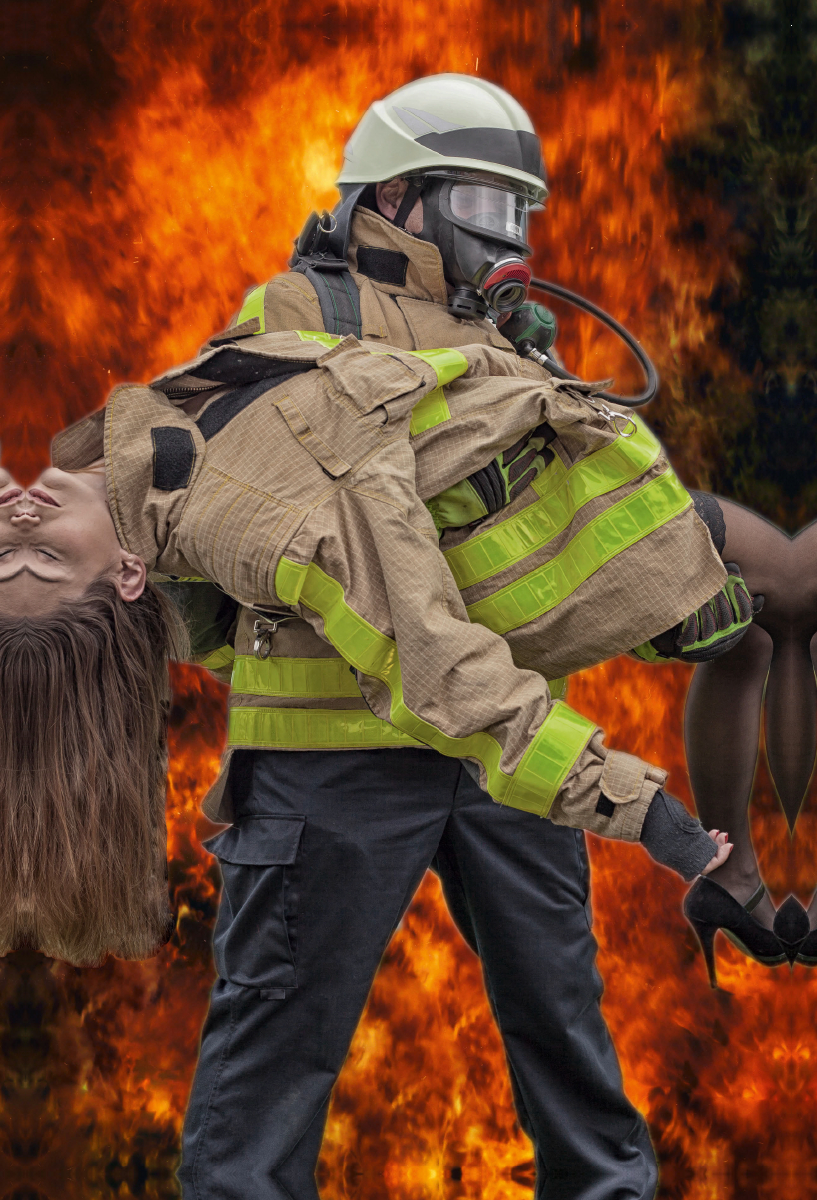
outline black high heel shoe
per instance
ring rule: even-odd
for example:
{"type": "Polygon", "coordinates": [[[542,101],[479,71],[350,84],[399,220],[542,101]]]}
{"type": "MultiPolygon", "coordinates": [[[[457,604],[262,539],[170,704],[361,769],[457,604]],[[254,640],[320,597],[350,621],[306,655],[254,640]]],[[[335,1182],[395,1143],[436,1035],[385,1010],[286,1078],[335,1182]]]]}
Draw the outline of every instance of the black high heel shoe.
{"type": "MultiPolygon", "coordinates": [[[[798,959],[803,946],[808,941],[810,930],[808,916],[801,903],[791,894],[778,911],[774,919],[773,929],[792,967],[798,959]]],[[[815,953],[817,955],[817,936],[814,943],[815,953]]]]}
{"type": "MultiPolygon", "coordinates": [[[[799,946],[796,961],[801,964],[812,967],[817,965],[817,928],[815,929],[810,929],[806,936],[801,942],[799,946]]],[[[807,923],[808,921],[808,914],[803,910],[807,923]]]]}
{"type": "Polygon", "coordinates": [[[787,955],[776,934],[761,925],[750,916],[765,894],[765,885],[761,883],[745,905],[741,905],[724,887],[701,875],[686,895],[683,907],[684,913],[697,934],[705,959],[712,988],[718,988],[715,965],[714,940],[718,928],[746,955],[768,966],[778,965],[787,960],[787,955]]]}

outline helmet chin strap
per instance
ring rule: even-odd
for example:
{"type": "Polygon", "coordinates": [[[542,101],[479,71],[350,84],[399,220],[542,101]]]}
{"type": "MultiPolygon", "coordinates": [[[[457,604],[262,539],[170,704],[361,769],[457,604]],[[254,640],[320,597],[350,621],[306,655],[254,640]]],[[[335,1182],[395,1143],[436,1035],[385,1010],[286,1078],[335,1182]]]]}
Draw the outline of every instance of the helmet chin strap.
{"type": "Polygon", "coordinates": [[[417,201],[421,196],[425,186],[425,181],[421,180],[419,183],[409,182],[408,186],[392,220],[394,226],[401,229],[405,229],[405,224],[417,201]]]}

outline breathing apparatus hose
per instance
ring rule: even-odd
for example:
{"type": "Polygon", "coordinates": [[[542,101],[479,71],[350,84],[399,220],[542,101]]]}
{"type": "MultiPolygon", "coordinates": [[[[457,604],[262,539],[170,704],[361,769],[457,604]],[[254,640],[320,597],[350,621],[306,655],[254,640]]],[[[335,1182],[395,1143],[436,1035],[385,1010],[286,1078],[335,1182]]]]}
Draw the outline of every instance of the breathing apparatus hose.
{"type": "MultiPolygon", "coordinates": [[[[598,394],[608,401],[631,408],[643,406],[654,399],[659,390],[659,377],[653,364],[643,349],[630,332],[609,314],[585,298],[559,285],[537,278],[532,278],[529,287],[552,295],[595,317],[615,333],[627,346],[638,361],[646,377],[646,388],[635,396],[623,396],[604,391],[598,394]]],[[[580,377],[571,373],[558,363],[548,349],[541,357],[547,360],[544,364],[551,373],[561,379],[578,381],[580,377]]]]}

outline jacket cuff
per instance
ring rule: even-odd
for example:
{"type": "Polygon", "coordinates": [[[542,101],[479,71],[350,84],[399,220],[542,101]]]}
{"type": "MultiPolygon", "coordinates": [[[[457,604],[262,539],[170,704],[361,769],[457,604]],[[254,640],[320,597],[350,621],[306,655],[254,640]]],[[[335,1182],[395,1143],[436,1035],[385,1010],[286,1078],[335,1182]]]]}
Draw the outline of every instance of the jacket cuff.
{"type": "Polygon", "coordinates": [[[593,737],[565,782],[548,815],[554,823],[587,830],[607,838],[638,842],[647,810],[656,792],[666,781],[666,772],[624,752],[611,750],[603,745],[603,732],[599,731],[593,737]]]}

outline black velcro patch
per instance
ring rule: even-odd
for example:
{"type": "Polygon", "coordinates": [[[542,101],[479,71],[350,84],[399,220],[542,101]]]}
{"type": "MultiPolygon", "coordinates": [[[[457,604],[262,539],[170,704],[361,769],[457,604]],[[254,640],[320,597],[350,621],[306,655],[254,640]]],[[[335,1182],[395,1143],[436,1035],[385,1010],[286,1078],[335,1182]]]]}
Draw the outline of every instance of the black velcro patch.
{"type": "Polygon", "coordinates": [[[601,794],[597,803],[595,811],[601,815],[608,818],[613,817],[615,810],[615,805],[607,796],[601,794]]]}
{"type": "Polygon", "coordinates": [[[385,249],[360,246],[357,251],[357,272],[367,277],[385,283],[401,287],[405,286],[409,259],[405,254],[385,249]]]}
{"type": "Polygon", "coordinates": [[[152,427],[151,434],[153,445],[153,486],[159,490],[172,491],[187,487],[191,478],[196,459],[196,451],[193,436],[189,430],[177,427],[152,427]]]}

